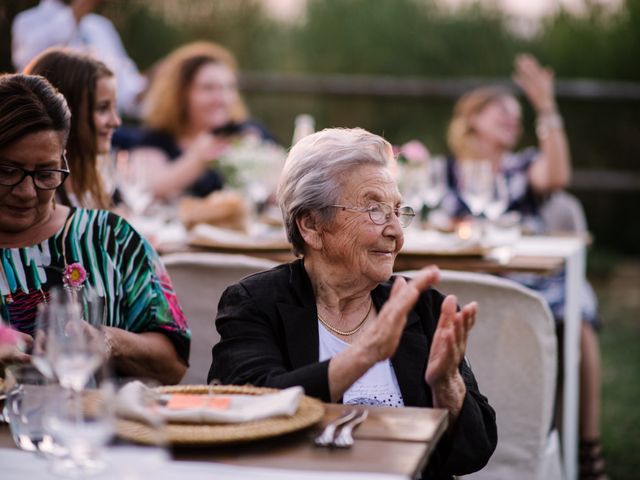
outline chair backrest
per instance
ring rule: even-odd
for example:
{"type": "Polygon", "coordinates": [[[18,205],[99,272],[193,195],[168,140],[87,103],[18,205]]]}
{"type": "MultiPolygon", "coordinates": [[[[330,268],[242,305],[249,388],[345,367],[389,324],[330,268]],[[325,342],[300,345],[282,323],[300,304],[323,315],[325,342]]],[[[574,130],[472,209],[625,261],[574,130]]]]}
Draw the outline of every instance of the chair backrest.
{"type": "Polygon", "coordinates": [[[191,331],[190,367],[181,382],[183,384],[205,384],[211,362],[211,349],[220,339],[215,327],[215,319],[220,296],[227,287],[248,275],[274,267],[278,264],[269,260],[240,255],[209,253],[176,253],[163,256],[162,259],[168,271],[191,331]]]}
{"type": "MultiPolygon", "coordinates": [[[[449,271],[443,271],[437,289],[445,294],[456,294],[460,305],[476,300],[479,306],[476,324],[469,337],[466,353],[482,392],[496,411],[498,431],[498,445],[486,468],[467,478],[480,479],[541,479],[549,459],[545,455],[552,418],[556,385],[557,363],[557,339],[553,319],[548,306],[538,294],[512,281],[484,274],[449,271]]],[[[410,276],[413,272],[399,272],[410,276]]]]}
{"type": "Polygon", "coordinates": [[[587,232],[587,224],[584,210],[579,200],[574,196],[564,190],[560,190],[553,193],[542,205],[540,212],[544,224],[547,231],[553,233],[583,233],[587,232]]]}

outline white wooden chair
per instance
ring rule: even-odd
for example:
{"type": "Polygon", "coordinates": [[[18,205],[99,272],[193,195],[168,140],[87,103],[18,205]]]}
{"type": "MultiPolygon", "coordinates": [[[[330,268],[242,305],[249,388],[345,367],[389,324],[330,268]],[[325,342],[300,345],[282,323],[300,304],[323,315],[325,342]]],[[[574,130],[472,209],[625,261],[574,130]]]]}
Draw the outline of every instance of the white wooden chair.
{"type": "Polygon", "coordinates": [[[560,190],[553,193],[543,204],[540,211],[546,230],[553,233],[583,233],[587,232],[587,224],[584,210],[579,200],[571,194],[563,190],[560,190]]]}
{"type": "MultiPolygon", "coordinates": [[[[558,434],[551,429],[556,387],[557,363],[557,340],[553,318],[545,301],[536,293],[512,281],[484,274],[449,271],[442,271],[441,282],[435,287],[444,294],[456,294],[460,305],[476,300],[479,306],[476,324],[470,335],[466,354],[482,392],[496,411],[498,431],[498,445],[487,466],[481,471],[463,478],[482,479],[562,479],[558,434]]],[[[411,276],[414,272],[400,272],[401,275],[411,276]]]]}
{"type": "Polygon", "coordinates": [[[205,384],[211,361],[211,349],[220,338],[215,328],[215,320],[219,299],[226,287],[237,282],[248,275],[274,267],[278,264],[269,260],[240,255],[209,253],[177,253],[163,256],[162,260],[168,271],[191,331],[190,366],[181,383],[186,384],[205,384]]]}

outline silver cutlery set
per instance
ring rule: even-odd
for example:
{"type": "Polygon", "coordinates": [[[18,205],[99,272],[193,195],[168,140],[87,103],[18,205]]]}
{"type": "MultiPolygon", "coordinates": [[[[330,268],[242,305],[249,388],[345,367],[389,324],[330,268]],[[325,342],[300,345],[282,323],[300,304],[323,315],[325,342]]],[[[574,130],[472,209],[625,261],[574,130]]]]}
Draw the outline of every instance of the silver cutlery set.
{"type": "Polygon", "coordinates": [[[315,438],[315,445],[326,447],[348,448],[353,445],[354,441],[352,433],[355,428],[363,422],[368,417],[368,410],[361,410],[351,409],[345,411],[338,418],[327,425],[319,436],[315,438]]]}

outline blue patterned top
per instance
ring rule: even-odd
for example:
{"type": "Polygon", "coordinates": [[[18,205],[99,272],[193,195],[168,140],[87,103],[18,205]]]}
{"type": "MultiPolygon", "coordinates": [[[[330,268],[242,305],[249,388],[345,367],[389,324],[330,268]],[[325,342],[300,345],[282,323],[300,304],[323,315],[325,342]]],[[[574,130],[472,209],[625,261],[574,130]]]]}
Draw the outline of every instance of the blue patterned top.
{"type": "MultiPolygon", "coordinates": [[[[545,228],[540,215],[541,199],[533,190],[529,182],[528,175],[529,169],[534,162],[539,153],[537,149],[531,147],[519,152],[511,152],[504,156],[501,163],[500,170],[505,178],[509,195],[507,211],[514,211],[522,214],[522,223],[526,230],[538,234],[545,233],[545,228]]],[[[441,202],[441,208],[449,215],[454,218],[460,218],[472,214],[460,194],[458,187],[458,174],[455,159],[450,157],[447,161],[447,174],[448,192],[441,202]]]]}
{"type": "MultiPolygon", "coordinates": [[[[511,152],[503,157],[500,168],[505,178],[509,195],[509,199],[507,211],[514,211],[522,214],[522,226],[525,231],[536,234],[543,234],[548,233],[540,212],[544,199],[534,192],[529,182],[529,170],[538,157],[539,151],[535,148],[531,147],[518,152],[511,152]]],[[[524,273],[504,275],[505,276],[538,292],[544,297],[557,321],[562,321],[564,316],[565,302],[565,274],[564,270],[557,274],[548,276],[524,273]]],[[[448,191],[441,204],[441,208],[449,215],[454,218],[460,218],[470,215],[470,211],[464,202],[459,192],[455,158],[449,158],[447,164],[447,171],[448,191]]],[[[581,311],[583,319],[598,329],[600,325],[597,310],[597,299],[590,285],[585,281],[582,286],[581,299],[581,311]]]]}

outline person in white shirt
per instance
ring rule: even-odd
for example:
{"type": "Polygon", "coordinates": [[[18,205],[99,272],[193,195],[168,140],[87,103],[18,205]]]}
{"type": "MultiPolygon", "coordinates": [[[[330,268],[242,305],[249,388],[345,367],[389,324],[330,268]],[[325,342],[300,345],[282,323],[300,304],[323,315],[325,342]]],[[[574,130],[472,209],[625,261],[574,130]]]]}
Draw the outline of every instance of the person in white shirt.
{"type": "Polygon", "coordinates": [[[17,71],[22,71],[33,58],[49,47],[60,46],[90,54],[102,61],[116,74],[118,89],[118,110],[130,116],[138,117],[138,97],[146,87],[147,81],[127,54],[119,35],[112,23],[105,17],[91,12],[104,0],[42,0],[37,6],[22,12],[15,17],[12,27],[12,60],[17,71]]]}

